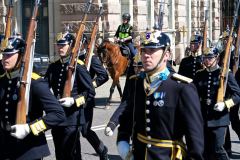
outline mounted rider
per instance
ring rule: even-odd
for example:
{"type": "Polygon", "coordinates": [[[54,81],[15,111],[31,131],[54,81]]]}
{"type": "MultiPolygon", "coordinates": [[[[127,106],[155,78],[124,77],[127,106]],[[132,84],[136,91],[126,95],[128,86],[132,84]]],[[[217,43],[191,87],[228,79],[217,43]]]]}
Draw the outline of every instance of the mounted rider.
{"type": "Polygon", "coordinates": [[[135,55],[136,55],[137,51],[134,47],[133,40],[133,27],[129,24],[130,18],[131,20],[131,15],[128,13],[124,13],[122,16],[122,24],[118,26],[118,28],[114,36],[114,41],[123,45],[124,47],[124,45],[128,47],[130,51],[130,53],[131,55],[129,56],[131,60],[135,55]]]}

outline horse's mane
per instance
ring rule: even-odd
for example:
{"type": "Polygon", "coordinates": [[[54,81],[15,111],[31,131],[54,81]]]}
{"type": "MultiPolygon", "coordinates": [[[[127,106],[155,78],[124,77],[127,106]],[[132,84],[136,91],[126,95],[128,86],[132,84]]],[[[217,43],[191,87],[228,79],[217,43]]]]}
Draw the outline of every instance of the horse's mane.
{"type": "Polygon", "coordinates": [[[102,43],[102,44],[106,43],[104,44],[108,44],[114,47],[114,49],[118,48],[120,52],[119,44],[117,44],[113,42],[108,39],[104,39],[102,43]]]}

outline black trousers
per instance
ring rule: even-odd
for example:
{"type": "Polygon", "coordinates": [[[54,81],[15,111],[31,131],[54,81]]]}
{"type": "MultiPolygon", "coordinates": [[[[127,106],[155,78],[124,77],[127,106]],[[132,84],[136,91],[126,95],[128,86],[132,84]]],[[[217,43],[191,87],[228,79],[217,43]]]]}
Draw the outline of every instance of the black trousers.
{"type": "Polygon", "coordinates": [[[99,138],[95,132],[91,129],[92,125],[93,117],[93,112],[94,100],[93,102],[89,102],[88,106],[84,109],[85,119],[86,117],[86,123],[83,127],[81,131],[83,137],[86,138],[91,145],[94,149],[97,154],[101,154],[102,153],[104,149],[104,145],[103,143],[99,138]]]}
{"type": "MultiPolygon", "coordinates": [[[[239,111],[239,105],[236,106],[232,107],[230,110],[230,118],[232,129],[234,130],[240,140],[240,126],[239,111]]],[[[225,150],[230,152],[231,150],[231,141],[229,127],[228,127],[225,140],[225,144],[224,146],[225,150]]]]}
{"type": "Polygon", "coordinates": [[[210,160],[229,160],[229,158],[223,146],[224,145],[225,137],[227,126],[222,126],[220,127],[205,127],[205,151],[204,156],[205,154],[205,159],[210,160]]]}
{"type": "Polygon", "coordinates": [[[81,150],[80,142],[80,138],[79,131],[81,128],[78,126],[67,126],[65,127],[60,127],[52,128],[52,132],[53,140],[55,146],[55,150],[56,160],[81,160],[81,154],[80,150],[81,150]]]}

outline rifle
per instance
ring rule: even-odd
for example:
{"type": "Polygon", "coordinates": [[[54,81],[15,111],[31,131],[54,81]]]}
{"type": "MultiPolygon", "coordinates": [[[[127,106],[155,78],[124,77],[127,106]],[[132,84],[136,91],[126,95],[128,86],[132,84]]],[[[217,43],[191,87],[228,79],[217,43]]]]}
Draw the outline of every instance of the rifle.
{"type": "Polygon", "coordinates": [[[75,78],[74,73],[77,63],[78,56],[78,52],[80,48],[82,37],[85,30],[86,24],[87,14],[90,10],[91,4],[92,3],[91,0],[87,3],[87,9],[80,24],[79,29],[77,33],[76,40],[73,47],[71,51],[71,59],[69,64],[68,67],[66,78],[65,84],[64,86],[63,97],[69,97],[71,96],[71,92],[74,81],[75,78]]]}
{"type": "Polygon", "coordinates": [[[238,30],[236,42],[235,46],[236,46],[234,57],[233,74],[235,75],[238,69],[239,61],[239,52],[240,38],[240,24],[238,24],[238,30]]]}
{"type": "Polygon", "coordinates": [[[96,19],[91,35],[90,43],[89,44],[87,50],[85,61],[85,66],[86,66],[88,71],[90,70],[91,62],[92,57],[95,46],[95,43],[98,29],[99,25],[98,27],[99,23],[99,19],[101,16],[103,12],[103,10],[102,5],[99,10],[99,12],[96,19]]]}
{"type": "Polygon", "coordinates": [[[13,7],[13,1],[11,0],[9,0],[8,4],[7,15],[6,23],[5,34],[5,39],[8,39],[10,37],[11,33],[11,27],[12,21],[13,7]]]}
{"type": "Polygon", "coordinates": [[[203,39],[202,52],[203,54],[203,52],[207,47],[207,37],[208,25],[209,11],[210,10],[206,10],[205,15],[205,21],[204,26],[203,39]]]}
{"type": "Polygon", "coordinates": [[[229,37],[227,44],[223,61],[223,66],[220,72],[220,79],[218,91],[217,96],[217,102],[223,102],[224,100],[226,88],[227,84],[229,68],[231,47],[233,39],[233,31],[236,24],[240,2],[240,0],[238,1],[238,5],[236,7],[234,18],[231,29],[229,37]]]}
{"type": "Polygon", "coordinates": [[[30,92],[31,79],[32,69],[34,53],[35,46],[35,42],[37,22],[36,18],[37,18],[38,13],[38,9],[40,5],[40,0],[35,0],[35,4],[34,8],[30,22],[26,39],[26,44],[23,58],[21,63],[20,74],[20,79],[19,96],[19,100],[17,105],[16,120],[16,124],[22,124],[26,123],[26,116],[28,112],[29,90],[30,92]]]}

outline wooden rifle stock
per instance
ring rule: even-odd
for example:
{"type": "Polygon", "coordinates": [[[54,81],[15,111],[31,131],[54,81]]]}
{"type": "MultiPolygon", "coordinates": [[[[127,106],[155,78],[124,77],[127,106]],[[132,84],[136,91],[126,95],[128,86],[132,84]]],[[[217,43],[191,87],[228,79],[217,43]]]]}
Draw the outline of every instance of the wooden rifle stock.
{"type": "Polygon", "coordinates": [[[85,60],[85,66],[86,66],[88,71],[90,70],[91,62],[92,57],[95,46],[95,43],[98,29],[99,25],[99,19],[101,16],[103,12],[103,8],[101,7],[100,6],[99,13],[97,16],[94,26],[92,31],[91,36],[90,42],[88,46],[85,60]]]}
{"type": "Polygon", "coordinates": [[[71,51],[71,59],[69,64],[68,67],[66,78],[65,84],[64,86],[63,97],[69,97],[71,96],[72,84],[74,82],[74,78],[76,77],[73,77],[76,65],[77,65],[78,54],[79,48],[80,50],[80,45],[84,31],[85,31],[85,25],[87,17],[87,13],[89,12],[91,5],[91,1],[89,1],[87,6],[87,10],[84,14],[83,18],[80,24],[79,29],[77,33],[76,40],[73,47],[71,51]]]}
{"type": "Polygon", "coordinates": [[[22,124],[26,123],[26,118],[28,107],[28,98],[30,97],[25,97],[27,91],[28,92],[30,91],[28,90],[27,90],[28,84],[30,87],[31,81],[31,73],[29,73],[33,70],[29,67],[33,67],[30,65],[33,58],[31,54],[32,54],[32,44],[35,37],[36,25],[36,20],[38,12],[38,10],[40,2],[39,1],[41,0],[35,0],[35,5],[28,29],[28,33],[26,39],[26,44],[24,53],[22,61],[21,70],[20,84],[19,91],[19,100],[17,105],[16,120],[16,124],[22,124]]]}
{"type": "Polygon", "coordinates": [[[12,22],[13,8],[13,4],[12,0],[9,0],[9,2],[7,12],[6,22],[5,35],[5,39],[8,39],[11,35],[11,26],[12,22]]]}
{"type": "Polygon", "coordinates": [[[238,30],[236,42],[235,47],[236,47],[234,57],[233,74],[235,75],[238,69],[239,61],[239,52],[240,38],[240,24],[238,24],[238,30]]]}
{"type": "Polygon", "coordinates": [[[240,0],[239,0],[236,9],[234,18],[231,29],[229,37],[226,48],[224,56],[222,69],[220,73],[220,79],[218,91],[217,96],[217,102],[223,102],[224,100],[226,87],[227,83],[229,68],[230,59],[231,51],[231,47],[233,39],[233,31],[236,24],[237,16],[238,16],[238,12],[239,8],[240,0]]]}
{"type": "Polygon", "coordinates": [[[207,9],[206,11],[205,15],[206,13],[205,17],[204,30],[203,35],[203,39],[202,52],[202,54],[207,47],[207,38],[208,24],[208,13],[209,13],[207,9]]]}

